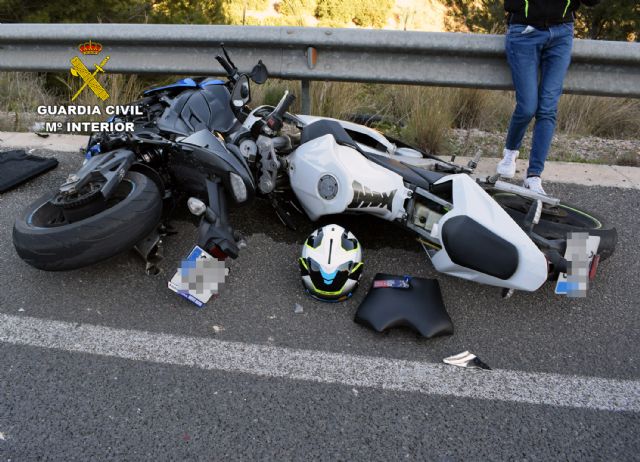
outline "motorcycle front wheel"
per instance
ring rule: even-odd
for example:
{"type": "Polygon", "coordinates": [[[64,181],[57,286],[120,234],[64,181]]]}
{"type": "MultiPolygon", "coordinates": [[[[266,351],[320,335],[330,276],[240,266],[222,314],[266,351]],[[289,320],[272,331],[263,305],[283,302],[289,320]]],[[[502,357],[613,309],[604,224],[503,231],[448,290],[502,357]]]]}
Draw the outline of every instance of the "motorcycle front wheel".
{"type": "MultiPolygon", "coordinates": [[[[617,241],[617,230],[604,220],[591,213],[582,210],[570,205],[561,203],[557,206],[544,205],[539,223],[534,228],[534,232],[546,239],[553,240],[564,240],[566,245],[567,233],[572,232],[584,232],[594,236],[601,236],[598,251],[601,261],[613,255],[617,241]]],[[[524,218],[532,204],[532,200],[515,194],[496,190],[488,192],[518,224],[522,224],[524,218]]]]}
{"type": "Polygon", "coordinates": [[[103,210],[90,217],[68,223],[61,209],[49,201],[56,196],[55,192],[44,195],[25,210],[16,220],[13,231],[13,242],[18,255],[30,265],[43,270],[54,271],[72,270],[98,262],[130,249],[152,231],[160,221],[162,210],[160,191],[153,181],[140,173],[128,172],[119,184],[103,210]]]}

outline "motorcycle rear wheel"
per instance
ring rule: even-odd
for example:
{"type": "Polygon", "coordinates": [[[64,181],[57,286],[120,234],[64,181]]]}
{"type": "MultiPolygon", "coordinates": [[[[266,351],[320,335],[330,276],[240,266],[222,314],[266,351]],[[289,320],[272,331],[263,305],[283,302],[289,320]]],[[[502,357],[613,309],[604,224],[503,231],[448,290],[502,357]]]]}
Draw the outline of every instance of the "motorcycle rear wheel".
{"type": "Polygon", "coordinates": [[[118,186],[112,197],[108,202],[107,208],[96,214],[72,223],[66,223],[59,209],[49,202],[57,193],[47,193],[28,207],[16,220],[13,231],[13,242],[18,255],[30,265],[43,270],[60,271],[77,269],[103,260],[130,249],[152,231],[160,221],[162,210],[160,191],[154,182],[144,175],[134,172],[128,172],[118,186]]]}
{"type": "MultiPolygon", "coordinates": [[[[545,205],[538,224],[534,226],[534,232],[547,239],[557,239],[566,240],[568,232],[586,232],[590,235],[601,237],[598,251],[601,261],[613,255],[617,241],[617,230],[601,218],[589,212],[584,211],[570,205],[562,203],[555,207],[545,205]]],[[[492,196],[518,224],[522,223],[528,210],[531,206],[532,200],[515,194],[499,191],[488,191],[492,196]]]]}

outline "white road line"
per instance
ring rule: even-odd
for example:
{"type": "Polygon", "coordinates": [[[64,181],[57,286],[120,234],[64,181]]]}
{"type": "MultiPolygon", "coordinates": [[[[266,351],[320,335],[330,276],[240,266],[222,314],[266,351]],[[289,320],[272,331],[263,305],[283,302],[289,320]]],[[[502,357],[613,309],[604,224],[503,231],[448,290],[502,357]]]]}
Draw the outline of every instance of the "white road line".
{"type": "Polygon", "coordinates": [[[511,402],[539,404],[610,411],[640,412],[640,381],[622,380],[503,370],[481,371],[461,369],[447,365],[315,351],[224,341],[207,338],[184,337],[90,325],[75,326],[71,323],[0,314],[0,342],[107,356],[133,360],[251,374],[261,376],[408,392],[511,402]]]}

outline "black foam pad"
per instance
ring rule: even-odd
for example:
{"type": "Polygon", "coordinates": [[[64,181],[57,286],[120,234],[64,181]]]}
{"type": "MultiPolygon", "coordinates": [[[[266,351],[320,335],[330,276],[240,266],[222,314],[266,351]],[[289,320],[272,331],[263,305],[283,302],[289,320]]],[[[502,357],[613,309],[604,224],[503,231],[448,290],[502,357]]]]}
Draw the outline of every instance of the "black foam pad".
{"type": "MultiPolygon", "coordinates": [[[[372,287],[358,308],[354,321],[380,332],[395,327],[410,327],[426,338],[442,335],[448,335],[453,334],[453,325],[451,319],[445,309],[438,281],[434,279],[418,278],[411,278],[409,288],[396,288],[382,287],[378,288],[372,287]]],[[[379,273],[374,277],[374,282],[378,280],[403,280],[405,276],[398,276],[379,273]]]]}
{"type": "Polygon", "coordinates": [[[0,192],[6,191],[22,183],[55,167],[58,165],[58,160],[51,158],[43,158],[27,154],[22,150],[16,150],[12,151],[0,152],[0,192]]]}

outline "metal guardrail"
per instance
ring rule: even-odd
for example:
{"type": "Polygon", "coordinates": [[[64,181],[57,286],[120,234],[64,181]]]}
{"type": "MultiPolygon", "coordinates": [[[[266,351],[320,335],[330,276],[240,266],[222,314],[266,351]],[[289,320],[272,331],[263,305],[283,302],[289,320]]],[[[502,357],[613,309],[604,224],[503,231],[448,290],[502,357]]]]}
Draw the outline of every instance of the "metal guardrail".
{"type": "MultiPolygon", "coordinates": [[[[0,24],[0,71],[69,71],[71,57],[78,55],[78,45],[89,40],[100,42],[111,59],[105,68],[106,72],[214,75],[222,75],[222,70],[214,58],[220,51],[219,44],[223,41],[240,70],[248,70],[261,58],[273,77],[303,80],[303,92],[308,98],[308,80],[327,80],[502,89],[512,89],[510,73],[506,63],[503,36],[453,33],[413,32],[378,30],[280,27],[181,25],[97,24],[0,24]]],[[[571,66],[565,82],[565,92],[606,96],[640,97],[640,43],[575,40],[571,66]]]]}

